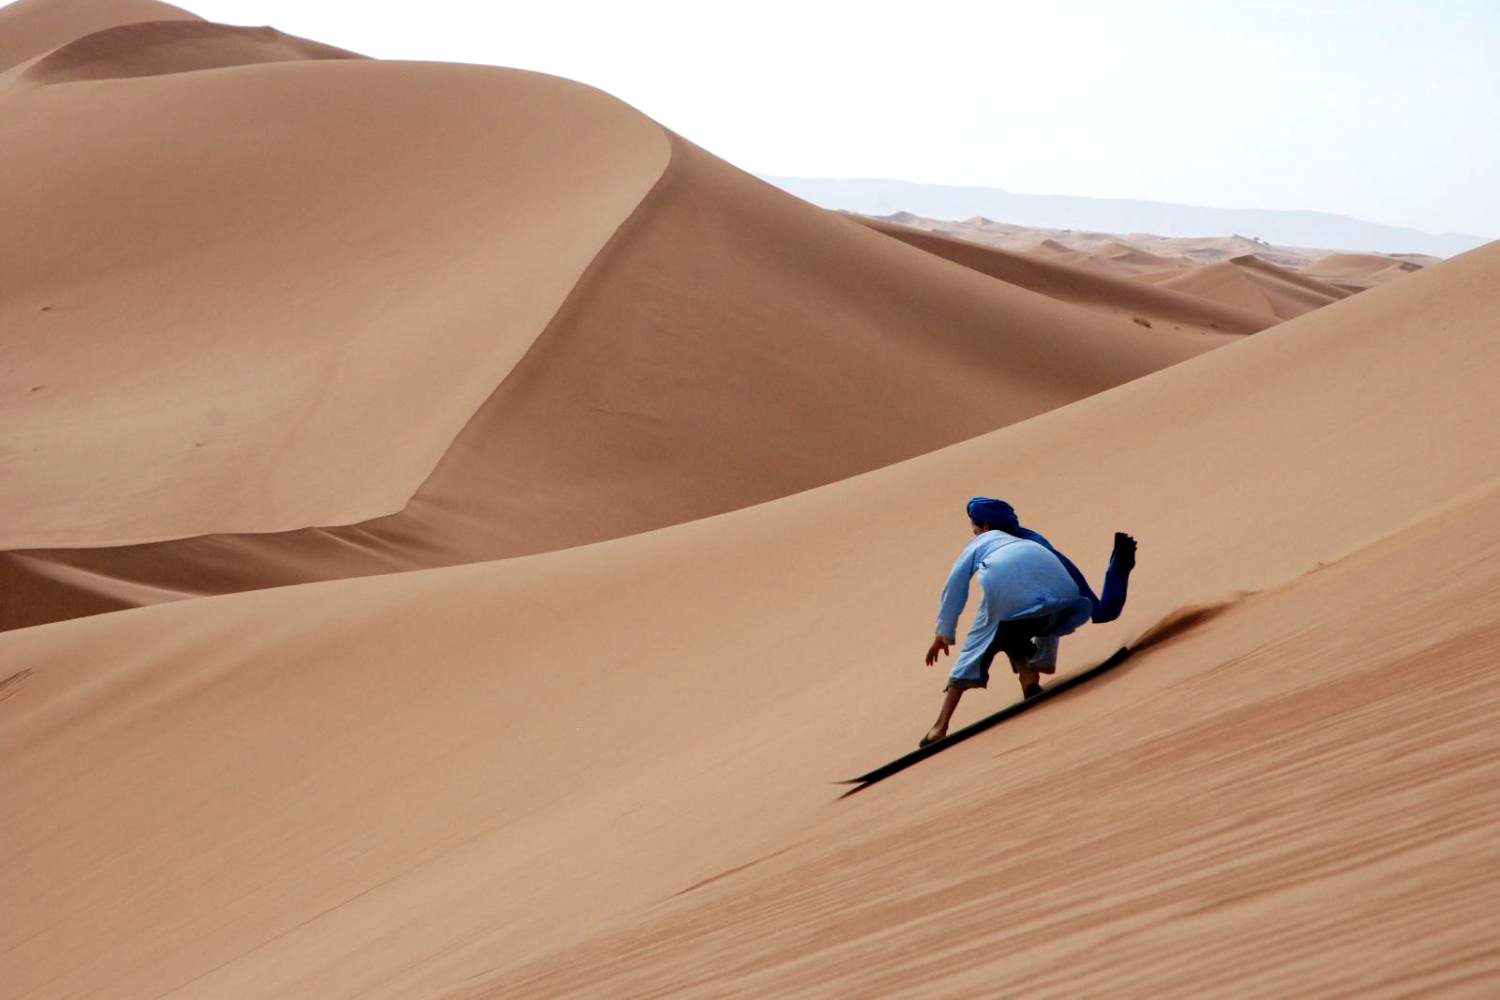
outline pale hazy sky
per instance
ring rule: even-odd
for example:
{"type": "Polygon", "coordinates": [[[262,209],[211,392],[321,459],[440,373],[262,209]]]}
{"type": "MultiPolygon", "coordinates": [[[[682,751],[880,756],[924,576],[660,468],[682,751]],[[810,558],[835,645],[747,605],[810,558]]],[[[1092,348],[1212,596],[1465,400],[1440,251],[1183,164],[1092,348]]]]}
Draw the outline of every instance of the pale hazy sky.
{"type": "Polygon", "coordinates": [[[179,5],[215,21],[265,25],[383,58],[474,62],[540,70],[596,85],[742,168],[764,173],[826,177],[872,177],[997,187],[1017,192],[1136,198],[1228,207],[1330,210],[1384,223],[1500,238],[1500,0],[1115,0],[856,2],[566,2],[320,2],[313,0],[182,0],[179,5]]]}

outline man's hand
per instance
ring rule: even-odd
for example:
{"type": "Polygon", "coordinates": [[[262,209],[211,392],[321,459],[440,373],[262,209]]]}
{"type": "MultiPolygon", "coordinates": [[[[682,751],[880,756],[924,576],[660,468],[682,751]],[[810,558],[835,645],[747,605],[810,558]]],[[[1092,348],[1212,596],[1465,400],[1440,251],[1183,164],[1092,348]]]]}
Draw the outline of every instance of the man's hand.
{"type": "Polygon", "coordinates": [[[934,639],[929,649],[926,654],[925,662],[927,666],[931,666],[935,664],[939,657],[939,652],[946,654],[950,654],[950,640],[944,636],[938,635],[934,639]]]}

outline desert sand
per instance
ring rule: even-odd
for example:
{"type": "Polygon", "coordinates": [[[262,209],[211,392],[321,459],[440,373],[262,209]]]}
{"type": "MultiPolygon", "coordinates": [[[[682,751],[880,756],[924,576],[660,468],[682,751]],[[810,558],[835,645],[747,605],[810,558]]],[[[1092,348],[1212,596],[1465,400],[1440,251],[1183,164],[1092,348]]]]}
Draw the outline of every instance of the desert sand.
{"type": "MultiPolygon", "coordinates": [[[[144,28],[164,67],[128,50],[129,76],[27,77],[71,41],[25,42],[0,91],[6,236],[0,260],[6,627],[0,634],[0,997],[1034,996],[1396,994],[1492,995],[1500,986],[1492,916],[1500,902],[1500,612],[1500,418],[1494,398],[1500,243],[1412,270],[1283,321],[1149,282],[1106,276],[892,234],[777,193],[597,90],[521,71],[328,57],[288,36],[193,27],[193,35],[144,28]],[[1004,496],[1097,580],[1117,528],[1140,539],[1140,562],[1123,619],[1064,639],[1063,677],[1129,642],[1138,652],[1118,670],[854,796],[835,783],[911,748],[935,712],[943,677],[921,664],[943,575],[969,535],[962,503],[975,493],[1004,496]],[[1233,315],[1260,328],[1220,332],[1198,320],[1233,315]]],[[[961,725],[1014,700],[1011,679],[962,704],[961,725]]],[[[26,3],[55,26],[89,5],[26,3]]],[[[1289,298],[1302,280],[1266,271],[1289,298]]]]}

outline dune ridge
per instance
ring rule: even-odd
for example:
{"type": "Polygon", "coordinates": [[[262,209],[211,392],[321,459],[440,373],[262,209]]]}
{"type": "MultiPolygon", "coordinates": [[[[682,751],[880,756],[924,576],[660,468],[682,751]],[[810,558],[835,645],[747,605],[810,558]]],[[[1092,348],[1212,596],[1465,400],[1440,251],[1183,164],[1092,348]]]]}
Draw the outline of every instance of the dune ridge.
{"type": "Polygon", "coordinates": [[[25,66],[20,80],[38,85],[168,74],[272,62],[318,59],[365,58],[346,50],[281,33],[272,27],[247,28],[204,21],[162,20],[118,25],[77,38],[25,66]]]}
{"type": "Polygon", "coordinates": [[[1253,255],[1244,255],[1230,260],[1201,265],[1182,272],[1167,272],[1153,277],[1156,287],[1170,289],[1211,301],[1234,304],[1248,312],[1258,313],[1273,322],[1293,318],[1348,296],[1349,291],[1324,282],[1308,274],[1286,270],[1253,255]]]}
{"type": "Polygon", "coordinates": [[[171,20],[202,21],[198,16],[175,6],[153,0],[15,0],[0,7],[0,74],[17,65],[28,61],[92,32],[134,22],[171,20]]]}

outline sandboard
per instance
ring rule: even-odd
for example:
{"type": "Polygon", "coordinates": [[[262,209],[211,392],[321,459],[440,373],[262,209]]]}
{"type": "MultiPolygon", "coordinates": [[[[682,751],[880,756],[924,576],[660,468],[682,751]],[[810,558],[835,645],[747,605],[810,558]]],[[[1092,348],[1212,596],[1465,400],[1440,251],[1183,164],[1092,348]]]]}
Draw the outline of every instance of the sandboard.
{"type": "Polygon", "coordinates": [[[1012,704],[995,713],[947,735],[943,739],[910,752],[858,777],[837,782],[856,786],[844,794],[850,795],[999,724],[1077,686],[1097,677],[1123,662],[1132,653],[1128,647],[1122,647],[1107,659],[1097,665],[1047,688],[1038,696],[1012,704]]]}

